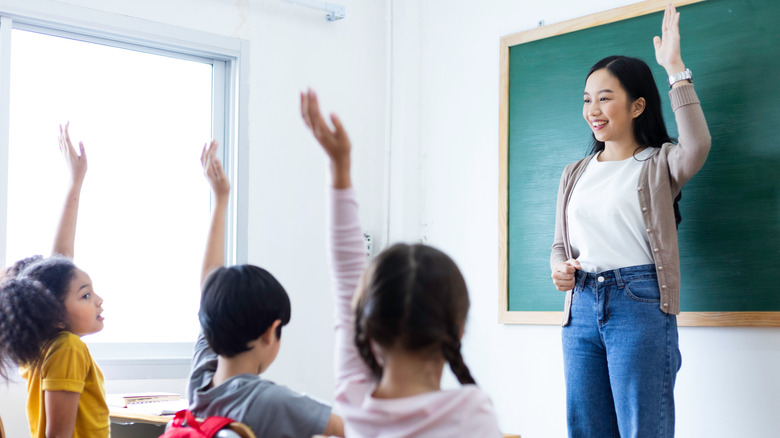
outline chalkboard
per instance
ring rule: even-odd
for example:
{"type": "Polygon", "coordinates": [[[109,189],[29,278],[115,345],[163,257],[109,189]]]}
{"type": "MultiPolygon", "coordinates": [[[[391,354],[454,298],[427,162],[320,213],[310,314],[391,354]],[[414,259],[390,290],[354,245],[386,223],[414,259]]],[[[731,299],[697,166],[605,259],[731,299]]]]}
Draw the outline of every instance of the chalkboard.
{"type": "MultiPolygon", "coordinates": [[[[695,84],[712,136],[712,150],[704,167],[683,189],[679,238],[682,277],[680,325],[780,326],[780,294],[776,270],[780,265],[780,25],[780,2],[773,0],[712,0],[679,2],[683,61],[693,71],[695,84]]],[[[652,68],[661,94],[666,122],[672,138],[678,133],[669,101],[665,71],[655,61],[652,37],[659,34],[665,1],[649,1],[504,37],[501,41],[500,172],[499,198],[500,258],[499,321],[506,323],[559,324],[565,295],[555,289],[550,278],[549,257],[553,239],[557,189],[564,166],[587,155],[592,135],[582,116],[582,93],[587,72],[598,59],[615,54],[643,58],[652,68]]]]}

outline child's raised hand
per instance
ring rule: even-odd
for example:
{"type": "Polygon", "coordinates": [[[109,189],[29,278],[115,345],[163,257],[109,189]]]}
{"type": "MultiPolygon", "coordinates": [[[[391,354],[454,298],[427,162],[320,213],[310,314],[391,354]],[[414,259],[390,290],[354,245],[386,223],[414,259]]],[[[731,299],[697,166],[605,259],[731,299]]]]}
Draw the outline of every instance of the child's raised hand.
{"type": "Polygon", "coordinates": [[[219,145],[216,140],[212,140],[204,145],[201,156],[201,162],[204,173],[217,199],[227,200],[230,190],[230,184],[219,159],[216,154],[219,145]]]}
{"type": "Polygon", "coordinates": [[[316,93],[310,89],[301,94],[301,111],[303,119],[331,160],[331,168],[333,179],[333,187],[338,188],[346,188],[351,186],[349,171],[350,167],[350,158],[351,144],[348,136],[339,118],[334,113],[330,116],[334,129],[330,129],[321,114],[316,93]]]}
{"type": "Polygon", "coordinates": [[[665,68],[669,75],[683,71],[685,68],[681,58],[679,25],[680,13],[676,9],[673,4],[669,3],[666,8],[662,22],[662,37],[655,36],[653,39],[657,63],[665,68]]]}
{"type": "Polygon", "coordinates": [[[65,126],[59,125],[60,130],[59,141],[59,150],[63,155],[71,173],[72,182],[74,185],[83,183],[84,178],[87,171],[88,164],[83,143],[79,141],[79,153],[77,153],[70,139],[68,130],[69,126],[69,121],[65,126]]]}

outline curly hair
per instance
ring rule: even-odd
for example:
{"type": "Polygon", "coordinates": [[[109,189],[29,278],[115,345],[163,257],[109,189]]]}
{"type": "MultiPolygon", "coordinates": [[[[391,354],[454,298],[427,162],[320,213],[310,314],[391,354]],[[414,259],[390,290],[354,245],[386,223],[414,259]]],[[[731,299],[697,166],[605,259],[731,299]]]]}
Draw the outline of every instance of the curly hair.
{"type": "Polygon", "coordinates": [[[22,271],[27,267],[44,259],[41,255],[35,255],[20,260],[16,262],[11,266],[4,269],[0,275],[0,281],[8,280],[17,278],[22,271]]]}
{"type": "Polygon", "coordinates": [[[68,257],[58,256],[47,257],[34,256],[19,261],[4,271],[0,287],[0,378],[8,381],[12,369],[19,364],[37,366],[44,348],[65,327],[66,315],[64,301],[75,273],[76,267],[68,257]]]}
{"type": "Polygon", "coordinates": [[[435,248],[420,244],[413,245],[397,244],[379,254],[369,270],[355,309],[355,344],[362,358],[378,380],[384,372],[371,347],[371,341],[384,348],[399,347],[409,351],[442,356],[448,363],[461,384],[474,384],[475,382],[462,358],[460,339],[470,304],[466,285],[461,273],[450,257],[435,248]]]}
{"type": "Polygon", "coordinates": [[[65,320],[65,309],[61,301],[46,289],[41,282],[25,278],[19,279],[7,279],[0,287],[0,375],[4,380],[8,380],[11,369],[18,364],[29,364],[35,366],[41,358],[41,352],[50,341],[55,338],[61,330],[65,320]]]}

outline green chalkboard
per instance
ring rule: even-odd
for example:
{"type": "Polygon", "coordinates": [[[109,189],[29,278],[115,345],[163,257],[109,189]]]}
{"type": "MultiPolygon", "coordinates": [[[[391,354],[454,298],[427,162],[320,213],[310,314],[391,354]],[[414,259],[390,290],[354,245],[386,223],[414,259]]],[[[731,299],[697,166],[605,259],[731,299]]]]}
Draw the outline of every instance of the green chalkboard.
{"type": "MultiPolygon", "coordinates": [[[[777,325],[780,319],[780,289],[775,271],[780,265],[780,25],[780,2],[773,0],[710,0],[679,7],[683,59],[694,74],[694,81],[712,136],[712,149],[704,168],[684,188],[680,205],[683,217],[679,230],[682,277],[681,308],[684,313],[691,312],[739,312],[736,320],[710,324],[693,322],[689,325],[777,325]]],[[[560,176],[565,165],[587,155],[592,134],[582,117],[582,92],[587,71],[598,60],[613,53],[641,58],[653,69],[664,106],[664,115],[671,136],[676,137],[677,130],[667,93],[666,72],[655,61],[652,37],[659,34],[662,12],[665,0],[611,11],[616,21],[592,26],[563,23],[558,34],[546,37],[512,35],[503,39],[502,74],[502,178],[502,225],[506,248],[502,248],[502,312],[560,312],[564,296],[553,287],[550,277],[549,258],[554,229],[555,203],[560,176]]]]}

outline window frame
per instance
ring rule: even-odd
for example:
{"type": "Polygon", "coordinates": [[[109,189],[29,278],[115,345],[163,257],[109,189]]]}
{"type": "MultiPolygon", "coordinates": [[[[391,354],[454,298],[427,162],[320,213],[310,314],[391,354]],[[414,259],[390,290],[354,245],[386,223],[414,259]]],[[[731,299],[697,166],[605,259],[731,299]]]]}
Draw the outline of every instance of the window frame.
{"type": "MultiPolygon", "coordinates": [[[[172,57],[210,63],[213,67],[212,94],[212,136],[220,142],[220,155],[232,187],[226,221],[225,264],[246,263],[248,250],[248,140],[247,111],[248,107],[249,47],[248,41],[102,11],[67,5],[58,5],[46,2],[44,12],[9,6],[0,6],[0,266],[6,266],[5,253],[7,234],[8,157],[9,149],[10,107],[11,33],[13,29],[27,30],[49,35],[172,57]]],[[[93,356],[101,366],[106,379],[132,379],[187,378],[194,340],[186,343],[94,343],[89,345],[93,356]]]]}

